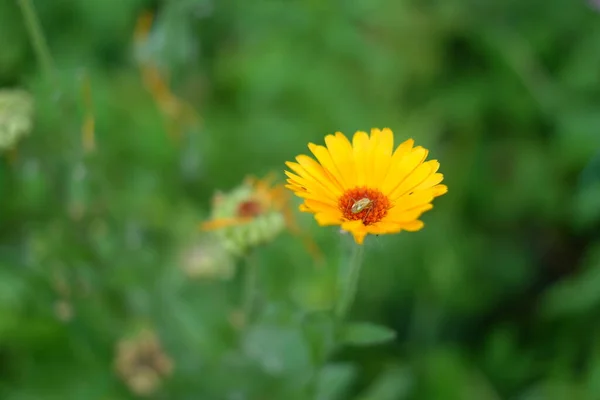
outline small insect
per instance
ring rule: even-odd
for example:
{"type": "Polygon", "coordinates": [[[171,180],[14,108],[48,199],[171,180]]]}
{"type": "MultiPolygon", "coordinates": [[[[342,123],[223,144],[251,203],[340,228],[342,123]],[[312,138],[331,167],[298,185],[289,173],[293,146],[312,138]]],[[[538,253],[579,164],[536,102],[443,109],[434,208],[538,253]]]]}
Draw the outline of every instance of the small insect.
{"type": "Polygon", "coordinates": [[[372,207],[373,203],[373,201],[368,198],[365,197],[355,201],[351,208],[351,212],[354,214],[357,214],[364,210],[372,207]]]}

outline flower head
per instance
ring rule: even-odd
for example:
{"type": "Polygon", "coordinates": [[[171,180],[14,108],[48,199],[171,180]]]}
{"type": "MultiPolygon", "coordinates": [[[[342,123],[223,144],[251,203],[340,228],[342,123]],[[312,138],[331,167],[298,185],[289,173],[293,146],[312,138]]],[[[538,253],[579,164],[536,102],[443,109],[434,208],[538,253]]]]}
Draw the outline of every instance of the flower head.
{"type": "Polygon", "coordinates": [[[424,224],[419,219],[422,213],[434,207],[431,203],[434,198],[447,192],[447,187],[441,184],[444,175],[438,173],[439,165],[437,160],[425,161],[429,151],[420,146],[415,147],[412,139],[406,140],[394,150],[393,133],[390,129],[371,129],[371,135],[361,131],[355,133],[351,143],[341,132],[325,137],[326,147],[309,143],[309,148],[317,160],[305,155],[296,156],[296,162],[285,163],[293,172],[285,171],[288,178],[286,187],[305,200],[300,207],[300,211],[313,213],[320,226],[340,225],[342,229],[351,233],[358,244],[362,244],[367,234],[381,234],[420,230],[424,224]]]}
{"type": "Polygon", "coordinates": [[[283,186],[276,185],[272,186],[268,180],[257,180],[249,177],[241,186],[226,194],[220,193],[213,198],[212,219],[201,224],[204,231],[215,231],[225,248],[235,255],[241,255],[251,248],[271,241],[286,228],[286,218],[284,210],[286,202],[283,186]]]}
{"type": "Polygon", "coordinates": [[[117,352],[115,362],[116,371],[134,393],[140,396],[149,396],[156,392],[161,385],[163,380],[171,374],[173,369],[173,362],[169,356],[165,353],[159,340],[155,332],[148,329],[143,329],[130,338],[126,338],[119,341],[116,347],[117,352]]]}

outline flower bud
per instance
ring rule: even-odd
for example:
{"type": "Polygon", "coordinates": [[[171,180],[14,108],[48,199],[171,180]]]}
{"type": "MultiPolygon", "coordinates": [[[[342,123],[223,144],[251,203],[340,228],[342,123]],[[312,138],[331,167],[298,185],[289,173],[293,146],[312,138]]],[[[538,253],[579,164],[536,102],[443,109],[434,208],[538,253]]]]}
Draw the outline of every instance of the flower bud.
{"type": "Polygon", "coordinates": [[[225,248],[232,253],[239,256],[244,254],[253,247],[273,241],[286,227],[286,222],[283,210],[282,188],[278,186],[271,187],[266,181],[256,181],[248,178],[244,184],[228,193],[219,193],[214,197],[211,220],[203,224],[203,230],[216,230],[216,234],[225,248]]]}

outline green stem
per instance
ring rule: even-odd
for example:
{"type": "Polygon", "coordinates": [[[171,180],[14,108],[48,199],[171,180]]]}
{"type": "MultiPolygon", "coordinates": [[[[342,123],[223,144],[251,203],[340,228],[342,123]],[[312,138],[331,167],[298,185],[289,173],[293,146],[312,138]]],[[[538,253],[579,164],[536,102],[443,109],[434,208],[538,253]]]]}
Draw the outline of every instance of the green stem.
{"type": "Polygon", "coordinates": [[[16,0],[21,10],[28,33],[38,60],[43,68],[49,76],[53,74],[53,61],[36,12],[31,0],[16,0]]]}
{"type": "Polygon", "coordinates": [[[244,281],[243,308],[244,315],[246,324],[249,324],[251,319],[257,294],[258,270],[257,260],[255,254],[250,254],[246,256],[246,264],[244,281]]]}
{"type": "Polygon", "coordinates": [[[339,300],[336,305],[335,314],[337,320],[341,321],[345,318],[353,303],[357,290],[364,252],[364,246],[353,244],[353,247],[350,259],[346,267],[340,267],[339,276],[340,288],[339,300]]]}
{"type": "MultiPolygon", "coordinates": [[[[357,291],[359,279],[364,253],[364,246],[353,242],[350,256],[348,260],[342,260],[338,269],[338,277],[337,284],[338,300],[334,307],[334,333],[340,329],[344,320],[354,301],[357,291]]],[[[317,398],[318,392],[318,384],[319,374],[327,361],[319,357],[313,376],[306,388],[309,398],[317,398]]],[[[336,343],[333,347],[337,347],[336,343]]]]}

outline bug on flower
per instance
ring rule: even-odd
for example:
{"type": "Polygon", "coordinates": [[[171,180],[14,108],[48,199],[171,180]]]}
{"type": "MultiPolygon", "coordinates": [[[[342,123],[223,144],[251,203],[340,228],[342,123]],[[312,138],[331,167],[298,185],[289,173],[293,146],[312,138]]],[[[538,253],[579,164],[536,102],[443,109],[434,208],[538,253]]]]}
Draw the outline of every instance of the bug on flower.
{"type": "Polygon", "coordinates": [[[354,203],[351,208],[351,212],[354,214],[357,214],[364,210],[372,207],[373,203],[373,201],[366,197],[364,197],[354,202],[354,203]]]}

